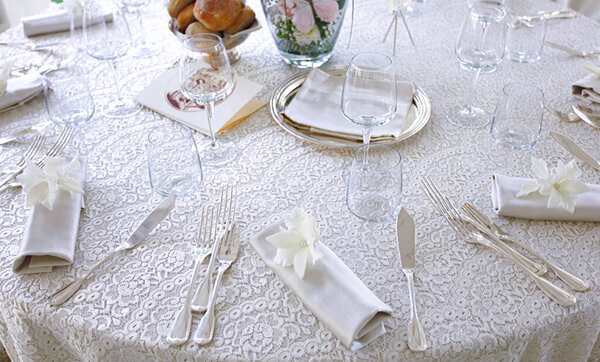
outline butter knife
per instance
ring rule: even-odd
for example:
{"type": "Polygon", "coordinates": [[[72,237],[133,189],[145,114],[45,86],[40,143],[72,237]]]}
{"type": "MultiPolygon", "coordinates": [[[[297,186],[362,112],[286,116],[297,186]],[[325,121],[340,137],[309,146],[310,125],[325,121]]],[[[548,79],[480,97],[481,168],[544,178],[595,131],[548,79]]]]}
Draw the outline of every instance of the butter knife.
{"type": "Polygon", "coordinates": [[[130,250],[138,246],[152,231],[171,211],[175,205],[176,196],[172,195],[161,202],[144,220],[125,242],[94,266],[80,278],[68,284],[49,297],[49,303],[54,306],[60,305],[66,301],[77,292],[83,283],[95,270],[108,261],[115,255],[125,250],[130,250]]]}
{"type": "Polygon", "coordinates": [[[584,150],[571,139],[568,137],[560,133],[552,131],[549,131],[550,135],[562,146],[568,151],[575,156],[593,168],[600,171],[600,162],[584,150]]]}
{"type": "Polygon", "coordinates": [[[408,282],[411,313],[410,320],[408,326],[408,345],[411,350],[416,351],[424,351],[427,347],[427,345],[423,329],[419,321],[417,313],[416,306],[413,277],[415,265],[415,225],[413,219],[403,207],[398,216],[397,223],[397,237],[398,245],[402,266],[402,270],[406,277],[408,282]]]}

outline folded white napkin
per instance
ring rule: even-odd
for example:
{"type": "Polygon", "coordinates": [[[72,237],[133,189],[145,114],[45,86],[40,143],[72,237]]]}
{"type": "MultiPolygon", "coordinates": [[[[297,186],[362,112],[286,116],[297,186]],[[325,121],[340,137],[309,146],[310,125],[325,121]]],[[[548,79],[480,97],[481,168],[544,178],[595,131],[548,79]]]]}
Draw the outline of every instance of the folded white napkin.
{"type": "MultiPolygon", "coordinates": [[[[315,68],[308,76],[286,109],[284,115],[293,122],[301,126],[305,126],[317,133],[347,136],[362,139],[362,128],[346,119],[341,110],[341,96],[345,76],[332,75],[315,68]]],[[[395,117],[386,124],[373,128],[371,136],[372,140],[397,138],[401,133],[413,99],[413,85],[410,81],[397,80],[397,111],[395,117]]]]}
{"type": "MultiPolygon", "coordinates": [[[[77,238],[81,210],[83,206],[83,194],[71,194],[67,191],[61,189],[54,202],[52,211],[39,203],[33,206],[25,228],[21,249],[13,263],[13,272],[23,274],[50,272],[54,266],[70,265],[73,260],[77,238]]],[[[81,167],[74,176],[84,184],[86,168],[85,160],[80,159],[81,167]]]]}
{"type": "MultiPolygon", "coordinates": [[[[62,9],[43,14],[23,18],[22,21],[24,33],[28,37],[62,31],[66,31],[70,29],[71,18],[68,9],[62,9]]],[[[82,14],[74,13],[74,24],[75,28],[82,28],[82,14]]],[[[112,12],[105,12],[102,16],[107,21],[112,21],[112,12]]],[[[92,23],[96,23],[100,21],[101,17],[92,19],[92,23]]]]}
{"type": "Polygon", "coordinates": [[[560,208],[547,208],[547,197],[543,196],[538,193],[533,193],[518,199],[515,195],[521,190],[522,185],[526,183],[535,183],[535,179],[509,177],[501,175],[495,174],[492,177],[492,203],[495,211],[498,215],[522,218],[544,220],[587,221],[600,222],[600,185],[587,184],[591,190],[578,195],[574,212],[570,214],[566,209],[560,208]]]}
{"type": "Polygon", "coordinates": [[[39,74],[35,73],[22,76],[23,77],[12,78],[7,81],[7,86],[4,94],[0,96],[0,110],[12,106],[36,94],[40,93],[43,89],[43,82],[42,78],[39,74]]]}
{"type": "Polygon", "coordinates": [[[275,273],[326,326],[339,338],[346,347],[356,350],[367,345],[386,332],[384,321],[391,312],[391,308],[385,304],[367,288],[357,276],[327,247],[320,243],[315,247],[324,255],[313,264],[308,264],[303,280],[296,274],[293,267],[283,267],[274,262],[276,247],[264,238],[279,231],[284,222],[280,221],[271,225],[251,239],[250,243],[264,261],[275,273]]]}
{"type": "Polygon", "coordinates": [[[600,103],[600,77],[597,75],[592,73],[583,78],[572,85],[572,94],[576,97],[580,99],[600,103]]]}

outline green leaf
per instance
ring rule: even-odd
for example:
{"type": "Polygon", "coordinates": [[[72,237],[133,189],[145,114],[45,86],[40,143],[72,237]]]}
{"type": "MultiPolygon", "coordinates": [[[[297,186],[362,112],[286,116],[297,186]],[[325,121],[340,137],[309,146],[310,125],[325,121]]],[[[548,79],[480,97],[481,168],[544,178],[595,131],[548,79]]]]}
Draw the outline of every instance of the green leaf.
{"type": "Polygon", "coordinates": [[[63,2],[63,0],[51,0],[51,2],[53,2],[57,4],[59,4],[63,2]]]}

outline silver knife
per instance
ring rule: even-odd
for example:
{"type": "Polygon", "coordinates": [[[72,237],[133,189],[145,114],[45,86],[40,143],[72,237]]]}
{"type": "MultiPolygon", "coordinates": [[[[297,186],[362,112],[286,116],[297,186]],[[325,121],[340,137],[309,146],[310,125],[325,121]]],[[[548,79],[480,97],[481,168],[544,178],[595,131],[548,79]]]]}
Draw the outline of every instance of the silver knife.
{"type": "Polygon", "coordinates": [[[131,250],[140,244],[150,233],[171,211],[175,205],[176,196],[173,195],[163,200],[158,206],[156,206],[153,210],[144,220],[125,242],[108,255],[102,260],[94,266],[80,278],[68,284],[49,297],[49,303],[54,306],[60,305],[69,299],[80,288],[83,283],[95,270],[108,261],[115,255],[125,250],[131,250]]]}
{"type": "Polygon", "coordinates": [[[590,119],[587,115],[580,110],[578,106],[574,105],[571,105],[571,107],[574,113],[582,120],[588,124],[595,128],[600,128],[597,124],[590,119]]]}
{"type": "Polygon", "coordinates": [[[427,345],[423,329],[419,321],[417,313],[416,306],[413,277],[415,265],[415,227],[414,220],[403,207],[398,216],[397,223],[397,237],[402,266],[402,270],[408,281],[411,312],[411,317],[408,326],[408,345],[411,350],[416,351],[424,351],[427,347],[427,345]]]}
{"type": "Polygon", "coordinates": [[[550,135],[562,146],[568,151],[575,156],[596,170],[600,170],[600,162],[584,150],[571,139],[563,134],[557,132],[549,131],[550,135]]]}

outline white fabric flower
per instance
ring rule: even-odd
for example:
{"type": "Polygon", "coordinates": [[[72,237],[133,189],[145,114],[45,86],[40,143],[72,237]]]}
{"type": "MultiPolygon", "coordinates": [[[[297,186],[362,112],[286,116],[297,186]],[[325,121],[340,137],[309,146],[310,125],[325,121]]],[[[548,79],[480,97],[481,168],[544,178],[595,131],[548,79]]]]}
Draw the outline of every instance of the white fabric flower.
{"type": "Polygon", "coordinates": [[[577,195],[590,190],[590,188],[578,179],[581,175],[581,171],[577,167],[574,159],[565,165],[560,160],[552,175],[548,170],[546,163],[542,160],[532,157],[532,170],[536,178],[537,183],[523,185],[520,192],[515,195],[519,198],[530,194],[536,192],[544,196],[548,196],[547,208],[564,208],[573,214],[576,204],[577,195]]]}
{"type": "Polygon", "coordinates": [[[14,61],[14,59],[8,59],[0,64],[0,96],[4,95],[5,94],[12,69],[14,61]]]}
{"type": "Polygon", "coordinates": [[[315,248],[320,236],[315,224],[314,218],[301,209],[296,208],[286,217],[285,222],[287,230],[281,227],[281,231],[265,238],[267,241],[274,245],[277,249],[274,261],[277,264],[286,267],[293,266],[296,273],[300,278],[304,278],[307,262],[313,264],[324,255],[315,248]]]}
{"type": "Polygon", "coordinates": [[[83,13],[83,5],[81,1],[79,0],[63,0],[63,4],[66,8],[74,13],[78,14],[83,13]]]}
{"type": "Polygon", "coordinates": [[[45,170],[43,170],[30,160],[26,160],[26,165],[23,173],[17,176],[17,181],[22,185],[26,195],[26,207],[30,207],[38,202],[52,211],[54,201],[60,189],[67,191],[71,194],[83,194],[82,183],[72,175],[82,167],[77,154],[65,167],[65,159],[59,158],[47,157],[45,161],[45,170]]]}

